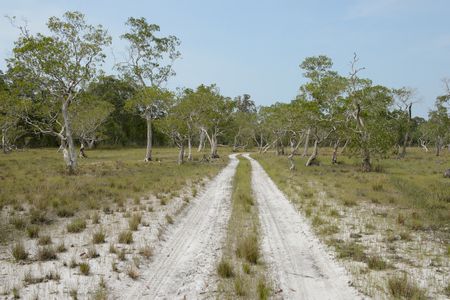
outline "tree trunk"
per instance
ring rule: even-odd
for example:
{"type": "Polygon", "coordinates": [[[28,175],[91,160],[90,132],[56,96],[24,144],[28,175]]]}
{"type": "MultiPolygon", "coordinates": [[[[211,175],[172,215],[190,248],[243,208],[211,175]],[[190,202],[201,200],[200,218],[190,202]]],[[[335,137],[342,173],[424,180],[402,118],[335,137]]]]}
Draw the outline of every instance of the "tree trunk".
{"type": "Polygon", "coordinates": [[[96,140],[92,139],[91,140],[87,142],[88,146],[88,149],[91,149],[89,150],[93,149],[95,144],[95,141],[96,140]]]}
{"type": "Polygon", "coordinates": [[[5,155],[7,153],[6,144],[6,129],[3,128],[2,131],[2,150],[5,155]]]}
{"type": "Polygon", "coordinates": [[[202,130],[200,131],[199,144],[197,152],[199,152],[203,150],[205,142],[205,132],[202,130]]]}
{"type": "Polygon", "coordinates": [[[84,143],[82,140],[80,147],[80,152],[79,157],[82,158],[87,158],[87,154],[86,156],[84,149],[85,149],[84,143]]]}
{"type": "Polygon", "coordinates": [[[263,147],[263,135],[261,132],[260,137],[260,144],[259,153],[262,153],[263,147]]]}
{"type": "Polygon", "coordinates": [[[147,142],[146,155],[144,161],[147,162],[152,160],[152,120],[149,116],[146,120],[147,122],[147,142]]]}
{"type": "Polygon", "coordinates": [[[364,172],[369,172],[373,169],[372,168],[370,160],[370,152],[366,149],[364,149],[363,152],[362,170],[364,172]]]}
{"type": "Polygon", "coordinates": [[[428,152],[429,151],[426,145],[426,142],[420,138],[419,137],[419,142],[421,147],[426,151],[424,152],[428,152]]]}
{"type": "Polygon", "coordinates": [[[349,142],[349,139],[347,139],[344,144],[342,148],[341,149],[340,153],[341,155],[344,154],[344,153],[349,142]]]}
{"type": "Polygon", "coordinates": [[[234,137],[233,149],[231,150],[234,152],[236,152],[238,147],[238,142],[241,132],[241,127],[240,129],[239,127],[238,132],[234,137]]]}
{"type": "Polygon", "coordinates": [[[293,171],[296,169],[295,166],[294,159],[293,159],[301,143],[301,139],[297,144],[292,146],[290,155],[288,156],[288,160],[290,164],[290,170],[293,171]]]}
{"type": "Polygon", "coordinates": [[[68,100],[67,100],[63,102],[62,109],[62,114],[64,122],[65,134],[66,139],[66,143],[68,147],[68,151],[67,149],[64,149],[68,152],[64,154],[68,157],[66,157],[66,162],[68,169],[69,173],[72,174],[75,172],[77,163],[77,156],[72,135],[71,126],[71,122],[68,111],[70,101],[68,100]]]}
{"type": "Polygon", "coordinates": [[[219,158],[219,155],[217,153],[217,137],[213,135],[212,137],[211,135],[211,152],[210,154],[211,158],[219,158]]]}
{"type": "Polygon", "coordinates": [[[192,161],[192,139],[190,135],[189,134],[188,141],[188,161],[192,161]]]}
{"type": "Polygon", "coordinates": [[[319,140],[315,139],[314,144],[313,152],[306,163],[306,166],[310,166],[314,164],[317,164],[318,146],[318,141],[319,140]]]}
{"type": "Polygon", "coordinates": [[[337,164],[337,155],[340,139],[337,139],[337,140],[334,145],[333,149],[332,158],[332,164],[337,164]]]}
{"type": "Polygon", "coordinates": [[[439,136],[436,141],[436,156],[440,156],[441,143],[441,139],[439,136]]]}
{"type": "Polygon", "coordinates": [[[183,143],[179,146],[179,150],[178,161],[177,161],[180,166],[184,161],[184,145],[183,143]]]}
{"type": "Polygon", "coordinates": [[[409,138],[409,134],[410,133],[406,132],[404,138],[403,144],[402,145],[402,149],[399,155],[400,158],[404,158],[406,155],[406,149],[409,138]]]}
{"type": "Polygon", "coordinates": [[[309,143],[310,133],[311,129],[309,128],[307,131],[305,140],[304,149],[302,156],[302,157],[306,157],[308,152],[309,143]]]}

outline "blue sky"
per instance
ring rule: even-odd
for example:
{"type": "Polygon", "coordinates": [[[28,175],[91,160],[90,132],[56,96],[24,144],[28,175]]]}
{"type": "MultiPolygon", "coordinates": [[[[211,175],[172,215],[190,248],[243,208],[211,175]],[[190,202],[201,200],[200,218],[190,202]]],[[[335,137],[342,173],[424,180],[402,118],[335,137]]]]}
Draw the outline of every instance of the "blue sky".
{"type": "Polygon", "coordinates": [[[279,101],[285,102],[293,99],[304,80],[298,65],[307,56],[325,54],[333,58],[335,69],[345,75],[349,70],[349,63],[355,51],[360,58],[360,65],[366,68],[361,75],[389,87],[411,87],[416,89],[418,102],[413,110],[415,115],[426,116],[428,111],[433,105],[435,97],[443,92],[441,79],[450,75],[450,0],[372,0],[268,1],[264,0],[192,1],[127,1],[99,0],[95,1],[35,0],[3,1],[0,11],[0,70],[5,68],[4,59],[11,55],[11,49],[18,33],[3,16],[12,15],[26,19],[32,32],[45,32],[45,23],[49,16],[59,16],[67,10],[78,10],[86,14],[90,23],[104,25],[113,37],[113,46],[105,51],[109,57],[104,69],[109,72],[115,61],[123,61],[126,44],[118,38],[125,31],[124,23],[129,16],[145,16],[149,22],[160,24],[163,34],[172,34],[180,37],[182,58],[174,64],[177,76],[170,80],[168,87],[194,87],[202,83],[217,83],[223,94],[232,97],[245,93],[250,93],[257,104],[266,105],[279,101]]]}

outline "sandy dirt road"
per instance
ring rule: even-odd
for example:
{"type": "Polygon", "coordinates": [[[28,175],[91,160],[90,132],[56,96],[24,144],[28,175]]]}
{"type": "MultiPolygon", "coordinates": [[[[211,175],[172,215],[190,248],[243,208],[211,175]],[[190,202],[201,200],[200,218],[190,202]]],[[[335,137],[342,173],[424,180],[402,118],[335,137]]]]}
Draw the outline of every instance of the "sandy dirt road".
{"type": "Polygon", "coordinates": [[[231,210],[231,202],[232,182],[238,162],[236,155],[231,155],[229,164],[212,180],[206,185],[205,190],[198,195],[192,202],[184,215],[178,219],[166,235],[166,239],[161,248],[157,249],[151,263],[143,269],[139,280],[127,289],[122,290],[120,294],[129,299],[184,299],[196,299],[208,297],[208,292],[214,283],[215,265],[221,253],[221,246],[226,230],[231,210]]]}
{"type": "Polygon", "coordinates": [[[243,155],[252,162],[252,185],[259,210],[262,235],[262,247],[264,258],[267,263],[272,274],[275,286],[275,298],[288,299],[318,299],[322,300],[329,299],[362,299],[355,289],[349,286],[349,280],[344,272],[328,254],[311,231],[304,219],[274,183],[259,163],[247,155],[243,155]]]}

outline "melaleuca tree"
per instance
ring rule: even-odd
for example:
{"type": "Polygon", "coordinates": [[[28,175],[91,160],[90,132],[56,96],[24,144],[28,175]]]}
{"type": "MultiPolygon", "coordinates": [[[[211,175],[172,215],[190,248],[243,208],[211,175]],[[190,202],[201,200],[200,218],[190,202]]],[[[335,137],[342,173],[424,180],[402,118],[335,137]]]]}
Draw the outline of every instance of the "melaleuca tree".
{"type": "Polygon", "coordinates": [[[0,72],[0,119],[1,141],[3,153],[8,153],[15,147],[15,143],[18,138],[26,133],[25,127],[21,125],[21,119],[23,106],[22,106],[20,97],[8,85],[6,78],[2,72],[0,72]]]}
{"type": "Polygon", "coordinates": [[[431,138],[434,140],[436,149],[436,156],[439,156],[441,149],[445,143],[450,143],[450,86],[450,80],[444,80],[445,89],[445,93],[437,98],[435,104],[435,108],[429,112],[428,129],[431,138]]]}
{"type": "Polygon", "coordinates": [[[410,88],[403,87],[403,88],[393,90],[393,94],[397,108],[396,118],[397,124],[397,129],[399,136],[399,145],[401,145],[401,150],[398,151],[398,157],[402,158],[406,156],[406,148],[411,139],[411,135],[413,127],[412,110],[414,94],[415,94],[414,90],[410,88]]]}
{"type": "Polygon", "coordinates": [[[300,88],[300,96],[299,103],[307,113],[304,117],[308,118],[307,125],[314,142],[314,148],[312,153],[306,163],[306,167],[316,163],[319,145],[325,141],[333,132],[336,132],[338,124],[343,122],[343,116],[345,101],[343,95],[347,85],[347,79],[341,76],[336,72],[331,69],[333,64],[330,58],[323,56],[309,57],[304,60],[300,66],[304,71],[304,75],[309,81],[300,88]]]}
{"type": "Polygon", "coordinates": [[[254,102],[248,94],[244,94],[243,96],[239,96],[234,99],[235,105],[234,103],[235,109],[232,118],[232,122],[230,130],[233,136],[233,151],[237,151],[239,147],[240,148],[246,148],[251,141],[253,134],[253,130],[256,114],[256,106],[254,102]]]}
{"type": "Polygon", "coordinates": [[[103,49],[111,43],[111,38],[101,26],[93,26],[86,23],[85,16],[79,12],[66,12],[62,18],[52,17],[48,20],[47,25],[50,35],[39,33],[32,35],[26,28],[22,28],[20,36],[16,42],[13,51],[13,56],[8,60],[9,74],[18,88],[22,90],[20,94],[28,99],[26,121],[37,131],[59,137],[62,144],[65,161],[70,173],[75,171],[77,164],[77,156],[74,141],[72,120],[69,111],[72,104],[78,101],[79,95],[82,91],[97,75],[99,65],[103,62],[105,57],[103,49]],[[34,112],[38,112],[36,119],[34,112]]]}
{"type": "Polygon", "coordinates": [[[232,120],[232,114],[234,110],[234,102],[230,99],[221,95],[217,85],[204,86],[206,85],[200,85],[190,96],[192,100],[193,109],[198,112],[197,127],[203,133],[210,145],[210,158],[219,158],[217,151],[219,137],[224,135],[225,131],[229,127],[232,120]]]}
{"type": "Polygon", "coordinates": [[[137,114],[147,122],[147,145],[145,159],[146,162],[152,160],[152,135],[153,131],[152,126],[153,121],[163,117],[167,114],[168,109],[173,96],[171,92],[165,89],[162,89],[156,86],[151,86],[149,87],[145,87],[138,89],[134,95],[126,101],[125,108],[129,111],[137,114]]]}
{"type": "Polygon", "coordinates": [[[99,99],[88,93],[80,95],[80,100],[70,108],[69,113],[73,121],[73,131],[74,137],[80,141],[82,149],[86,145],[91,149],[94,145],[96,143],[106,138],[102,127],[111,113],[114,109],[113,105],[108,102],[99,99]]]}
{"type": "Polygon", "coordinates": [[[146,120],[147,126],[147,145],[145,161],[152,161],[152,121],[161,116],[165,112],[164,99],[159,99],[154,97],[164,85],[170,77],[175,75],[173,68],[173,62],[181,55],[177,49],[180,43],[177,37],[173,36],[161,37],[157,36],[160,30],[158,25],[148,23],[145,18],[136,18],[130,17],[126,24],[129,28],[128,32],[122,35],[122,38],[128,41],[129,47],[128,60],[124,63],[118,65],[119,69],[125,77],[134,81],[138,87],[137,95],[133,99],[128,102],[128,106],[134,105],[134,109],[140,116],[146,120]]]}

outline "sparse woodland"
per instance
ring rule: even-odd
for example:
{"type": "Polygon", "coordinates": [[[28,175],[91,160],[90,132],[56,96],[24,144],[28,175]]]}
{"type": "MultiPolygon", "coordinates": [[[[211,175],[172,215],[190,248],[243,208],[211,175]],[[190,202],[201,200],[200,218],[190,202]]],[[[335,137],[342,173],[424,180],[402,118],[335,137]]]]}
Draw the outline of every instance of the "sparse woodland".
{"type": "MultiPolygon", "coordinates": [[[[44,277],[36,277],[37,268],[21,269],[25,277],[10,282],[0,292],[14,295],[34,284],[59,281],[59,269],[63,278],[74,269],[87,287],[69,291],[71,297],[99,294],[98,299],[107,299],[107,284],[94,270],[107,269],[116,275],[116,292],[121,290],[120,284],[133,285],[146,270],[139,267],[153,256],[153,246],[164,241],[163,237],[205,186],[229,162],[228,153],[250,152],[311,225],[317,235],[345,264],[360,292],[371,297],[424,299],[437,296],[450,297],[449,259],[450,251],[450,78],[442,79],[442,88],[426,118],[414,116],[415,105],[419,100],[413,87],[382,87],[365,76],[364,59],[350,53],[347,73],[334,71],[332,58],[322,55],[306,57],[298,65],[303,78],[297,96],[288,103],[277,102],[269,106],[257,106],[251,95],[223,95],[215,84],[169,90],[166,83],[174,76],[181,42],[175,35],[162,36],[159,26],[143,18],[129,18],[120,37],[127,45],[127,56],[108,73],[104,70],[107,48],[115,42],[102,25],[91,25],[84,13],[68,11],[62,16],[49,18],[46,33],[37,33],[11,17],[11,25],[19,33],[5,70],[0,71],[0,125],[1,129],[0,188],[1,230],[0,269],[3,275],[13,270],[14,263],[61,260],[61,269],[46,268],[44,277]],[[423,270],[437,276],[421,275],[423,270]],[[86,276],[96,276],[92,283],[86,276]]],[[[250,295],[264,300],[274,293],[259,246],[262,240],[255,195],[251,192],[251,163],[241,157],[235,181],[230,182],[231,220],[224,234],[227,245],[218,262],[219,291],[227,297],[250,295]],[[254,252],[256,257],[252,260],[236,249],[240,244],[254,252]]]]}
{"type": "Polygon", "coordinates": [[[413,88],[394,88],[381,86],[364,77],[364,70],[355,54],[347,74],[339,74],[334,70],[331,58],[322,55],[305,58],[299,68],[307,82],[300,86],[298,96],[289,103],[277,103],[270,106],[256,106],[250,95],[231,97],[221,95],[219,87],[214,85],[179,89],[171,92],[163,86],[175,74],[174,64],[181,54],[178,50],[181,41],[174,36],[160,37],[158,25],[148,23],[144,18],[129,18],[121,38],[128,43],[128,56],[125,61],[117,64],[115,75],[108,75],[101,69],[105,58],[104,50],[113,42],[105,28],[88,24],[84,15],[78,12],[67,12],[62,18],[52,17],[47,24],[50,34],[33,33],[27,28],[16,24],[20,34],[0,80],[2,147],[4,153],[20,148],[59,145],[69,172],[75,172],[77,164],[78,146],[83,145],[84,151],[97,145],[120,146],[146,145],[145,161],[152,161],[152,145],[174,145],[179,148],[179,163],[191,158],[193,150],[210,146],[209,158],[216,158],[218,145],[230,145],[235,150],[257,147],[261,153],[274,148],[278,154],[285,154],[291,163],[290,168],[294,168],[292,161],[296,155],[309,156],[306,165],[317,164],[317,155],[322,147],[334,148],[331,161],[338,164],[340,152],[344,151],[360,157],[362,171],[372,171],[372,159],[389,155],[405,158],[408,146],[418,146],[439,156],[443,149],[450,144],[450,120],[449,116],[450,82],[444,78],[442,95],[437,96],[434,109],[430,111],[428,119],[413,116],[414,104],[417,100],[413,88]]]}

